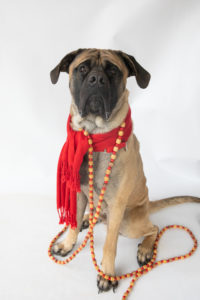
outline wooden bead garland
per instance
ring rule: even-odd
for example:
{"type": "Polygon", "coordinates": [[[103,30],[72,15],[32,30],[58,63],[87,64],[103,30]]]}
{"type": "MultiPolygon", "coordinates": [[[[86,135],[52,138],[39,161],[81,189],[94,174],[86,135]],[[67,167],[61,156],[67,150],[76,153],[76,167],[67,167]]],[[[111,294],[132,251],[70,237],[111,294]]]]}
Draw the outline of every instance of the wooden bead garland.
{"type": "Polygon", "coordinates": [[[83,133],[88,139],[89,148],[88,152],[89,190],[89,204],[90,208],[89,219],[89,229],[86,235],[84,240],[77,250],[75,250],[71,256],[64,260],[59,260],[55,258],[52,254],[52,249],[53,245],[60,236],[67,230],[68,226],[65,226],[54,238],[51,242],[48,249],[48,255],[55,263],[63,265],[69,263],[86,245],[90,238],[90,250],[93,263],[95,268],[100,275],[104,278],[111,281],[121,280],[127,278],[133,277],[131,281],[129,286],[125,292],[122,298],[123,300],[127,298],[133,287],[138,278],[147,273],[156,267],[162,264],[170,262],[188,258],[196,251],[197,247],[197,240],[191,231],[191,230],[184,226],[180,225],[170,225],[163,228],[158,234],[154,245],[153,256],[150,262],[134,271],[130,273],[125,274],[118,276],[110,276],[105,274],[99,267],[95,258],[93,229],[98,219],[101,210],[101,206],[103,201],[105,192],[107,187],[114,162],[117,156],[118,148],[121,142],[121,139],[124,133],[123,130],[126,125],[124,121],[120,127],[116,141],[116,144],[114,145],[109,164],[107,169],[105,173],[104,182],[99,196],[99,200],[94,214],[93,191],[93,180],[94,176],[93,171],[93,149],[92,145],[93,141],[88,132],[81,128],[78,130],[83,131],[83,133]],[[166,230],[173,229],[184,229],[190,236],[193,240],[194,244],[192,248],[188,253],[184,255],[178,256],[164,260],[156,261],[158,243],[160,239],[166,230]]]}

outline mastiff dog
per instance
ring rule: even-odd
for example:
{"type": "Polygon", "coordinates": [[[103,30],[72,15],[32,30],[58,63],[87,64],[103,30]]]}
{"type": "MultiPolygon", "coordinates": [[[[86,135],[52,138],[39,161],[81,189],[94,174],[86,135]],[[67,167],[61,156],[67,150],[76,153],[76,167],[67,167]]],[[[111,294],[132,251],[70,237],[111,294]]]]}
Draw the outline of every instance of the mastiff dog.
{"type": "MultiPolygon", "coordinates": [[[[135,76],[138,86],[145,89],[148,85],[150,80],[150,75],[136,60],[133,56],[116,50],[95,49],[79,49],[66,55],[50,73],[52,84],[57,83],[61,71],[69,74],[69,86],[72,97],[70,112],[71,116],[71,126],[74,131],[78,131],[81,126],[91,134],[106,133],[121,125],[129,110],[128,96],[129,92],[126,87],[127,77],[135,76]]],[[[124,147],[119,150],[110,176],[110,180],[105,193],[100,216],[107,226],[107,234],[103,249],[103,255],[101,265],[103,272],[108,275],[115,276],[115,260],[119,233],[130,238],[137,238],[144,237],[142,243],[138,245],[137,258],[139,265],[143,265],[151,260],[154,243],[158,233],[158,227],[150,222],[149,214],[167,206],[188,202],[200,202],[200,198],[189,196],[174,197],[156,201],[150,201],[139,148],[139,143],[134,133],[131,133],[124,147]]],[[[81,192],[77,194],[77,225],[75,229],[70,228],[65,240],[54,245],[53,250],[54,254],[64,256],[71,251],[76,243],[79,231],[88,226],[88,214],[84,215],[88,200],[88,167],[86,154],[80,169],[81,187],[81,192]]],[[[104,179],[104,175],[110,159],[110,153],[105,152],[94,152],[94,205],[98,203],[98,198],[104,179]]],[[[118,283],[107,280],[98,275],[97,284],[99,291],[105,291],[116,287],[118,283]]]]}

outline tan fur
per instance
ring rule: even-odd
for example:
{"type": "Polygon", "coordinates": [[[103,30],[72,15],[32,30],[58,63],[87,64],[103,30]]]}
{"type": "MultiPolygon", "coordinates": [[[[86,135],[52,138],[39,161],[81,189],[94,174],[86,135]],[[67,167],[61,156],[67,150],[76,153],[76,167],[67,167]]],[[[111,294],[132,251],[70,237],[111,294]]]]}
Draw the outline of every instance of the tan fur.
{"type": "Polygon", "coordinates": [[[189,196],[181,196],[177,197],[173,197],[160,200],[154,201],[150,201],[150,213],[153,213],[159,211],[161,209],[171,206],[179,204],[194,202],[195,203],[200,203],[200,198],[189,196]]]}
{"type": "MultiPolygon", "coordinates": [[[[153,246],[158,231],[158,227],[152,224],[149,218],[150,213],[170,205],[188,202],[200,202],[200,198],[190,197],[176,197],[153,202],[149,202],[148,189],[146,183],[146,179],[143,170],[143,165],[139,150],[139,143],[135,135],[132,133],[127,142],[126,147],[119,150],[112,171],[102,207],[102,215],[106,216],[107,220],[107,235],[103,250],[102,269],[107,275],[115,275],[115,260],[118,237],[119,233],[131,238],[145,237],[138,249],[138,257],[141,262],[151,258],[153,246]]],[[[107,132],[119,126],[125,118],[129,107],[128,101],[129,91],[125,89],[117,103],[108,122],[101,118],[90,115],[82,119],[72,98],[71,111],[72,117],[72,128],[77,131],[80,127],[85,129],[92,133],[100,133],[107,132]]],[[[123,71],[124,77],[124,85],[126,82],[127,74],[127,70],[125,66],[116,54],[110,50],[94,50],[92,49],[82,53],[74,60],[70,66],[69,73],[71,77],[73,69],[83,61],[89,58],[96,59],[100,59],[102,64],[106,58],[117,65],[123,71]],[[100,58],[98,54],[100,52],[100,58]]],[[[98,195],[102,186],[106,169],[110,158],[110,154],[106,152],[94,153],[94,203],[97,204],[98,200],[98,195]]],[[[71,229],[69,235],[64,243],[64,248],[70,248],[75,242],[83,219],[84,205],[81,206],[79,201],[78,207],[81,211],[77,212],[78,229],[73,234],[71,229]]],[[[81,198],[88,199],[88,184],[86,183],[81,185],[81,198]]],[[[107,283],[105,279],[99,277],[99,286],[105,287],[107,283]]],[[[87,175],[87,165],[82,164],[82,168],[85,178],[87,175]]],[[[63,247],[58,245],[57,247],[63,247]]]]}

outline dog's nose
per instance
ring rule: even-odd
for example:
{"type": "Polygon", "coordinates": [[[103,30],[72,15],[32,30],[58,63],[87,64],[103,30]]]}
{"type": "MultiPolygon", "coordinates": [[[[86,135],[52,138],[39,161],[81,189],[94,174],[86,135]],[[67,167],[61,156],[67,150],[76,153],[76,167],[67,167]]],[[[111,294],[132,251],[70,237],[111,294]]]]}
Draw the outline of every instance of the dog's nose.
{"type": "Polygon", "coordinates": [[[89,76],[88,81],[89,85],[93,87],[93,86],[97,85],[98,82],[98,87],[100,87],[104,86],[105,82],[105,80],[103,74],[99,73],[100,74],[94,74],[93,72],[93,74],[89,76]]]}
{"type": "Polygon", "coordinates": [[[89,78],[88,81],[90,85],[91,86],[92,86],[96,85],[97,81],[97,75],[92,74],[89,78]]]}
{"type": "Polygon", "coordinates": [[[103,75],[100,74],[98,77],[98,83],[99,87],[102,87],[105,83],[105,81],[103,75]]]}

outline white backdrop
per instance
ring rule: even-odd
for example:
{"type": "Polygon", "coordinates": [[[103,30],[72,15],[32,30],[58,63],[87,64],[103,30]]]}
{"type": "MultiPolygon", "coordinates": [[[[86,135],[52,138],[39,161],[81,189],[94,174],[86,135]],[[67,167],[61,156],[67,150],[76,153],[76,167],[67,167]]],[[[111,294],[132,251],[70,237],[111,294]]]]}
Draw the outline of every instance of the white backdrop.
{"type": "MultiPolygon", "coordinates": [[[[200,2],[196,0],[129,0],[123,1],[119,0],[49,1],[1,0],[1,24],[0,29],[1,65],[0,72],[1,92],[0,129],[1,136],[0,159],[0,185],[2,224],[13,230],[13,219],[17,225],[21,216],[21,229],[25,235],[20,235],[16,228],[16,237],[26,240],[28,233],[24,228],[29,220],[35,227],[34,220],[46,220],[45,229],[49,239],[58,221],[55,208],[56,176],[57,159],[66,137],[66,123],[71,98],[69,92],[67,75],[62,73],[58,84],[54,86],[50,83],[49,73],[65,54],[75,49],[87,47],[118,49],[133,55],[152,76],[149,87],[143,90],[138,87],[134,77],[127,79],[135,131],[140,142],[141,150],[151,200],[177,195],[187,195],[200,196],[200,141],[199,136],[200,122],[199,79],[200,61],[199,57],[200,49],[200,2]],[[45,211],[38,217],[37,206],[45,211]],[[25,219],[28,210],[30,219],[25,219]]],[[[192,204],[194,208],[185,219],[185,225],[191,225],[194,218],[194,230],[199,234],[199,221],[200,211],[197,205],[192,204]]],[[[47,246],[38,231],[38,236],[29,242],[31,248],[37,238],[47,246]]],[[[5,287],[4,298],[13,299],[5,287]]],[[[180,295],[180,299],[188,299],[186,291],[180,295]]],[[[179,208],[175,216],[183,209],[183,213],[187,214],[189,205],[187,209],[179,208]]],[[[169,208],[166,223],[169,224],[169,215],[173,212],[169,208]]],[[[200,292],[199,286],[194,285],[192,289],[200,292]]],[[[56,299],[55,295],[51,297],[49,293],[46,299],[56,299]]],[[[20,244],[17,249],[17,254],[21,254],[20,244]]],[[[87,299],[94,299],[94,293],[90,298],[88,294],[87,299]]],[[[8,244],[12,249],[12,238],[8,244]]],[[[178,299],[178,294],[174,291],[176,297],[170,299],[178,299]]],[[[54,266],[51,266],[51,272],[55,272],[54,266]]],[[[10,248],[10,255],[14,254],[10,248]]],[[[31,232],[34,236],[34,227],[31,232]]]]}

